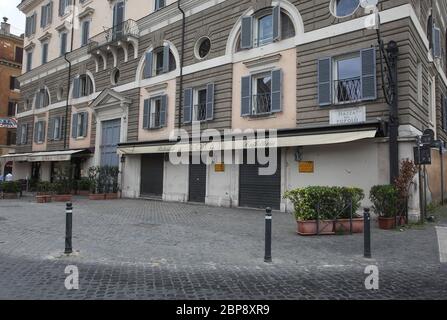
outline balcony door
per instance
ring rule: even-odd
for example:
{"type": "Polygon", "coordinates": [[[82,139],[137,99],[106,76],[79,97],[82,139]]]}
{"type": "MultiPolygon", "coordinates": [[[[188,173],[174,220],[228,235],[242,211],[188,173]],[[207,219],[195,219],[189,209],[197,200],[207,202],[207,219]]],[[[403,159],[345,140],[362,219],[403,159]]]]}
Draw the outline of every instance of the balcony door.
{"type": "Polygon", "coordinates": [[[114,5],[113,16],[113,40],[119,40],[123,34],[124,28],[123,29],[124,17],[124,12],[125,6],[124,1],[119,1],[114,5]]]}

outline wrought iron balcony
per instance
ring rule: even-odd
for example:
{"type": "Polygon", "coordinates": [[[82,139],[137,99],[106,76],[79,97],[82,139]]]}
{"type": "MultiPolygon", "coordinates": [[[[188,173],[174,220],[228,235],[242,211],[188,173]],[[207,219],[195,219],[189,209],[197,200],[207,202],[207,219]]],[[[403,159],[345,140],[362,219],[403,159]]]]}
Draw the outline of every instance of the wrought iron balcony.
{"type": "Polygon", "coordinates": [[[362,98],[362,94],[361,81],[360,77],[354,78],[334,81],[334,86],[335,102],[341,104],[346,103],[350,103],[360,101],[362,98]]]}
{"type": "Polygon", "coordinates": [[[267,114],[271,113],[271,94],[269,93],[261,93],[263,94],[259,94],[253,95],[253,107],[252,114],[255,115],[260,115],[267,114]]]}
{"type": "Polygon", "coordinates": [[[205,121],[206,119],[206,103],[200,103],[202,104],[195,105],[194,108],[195,121],[205,121]]]}
{"type": "Polygon", "coordinates": [[[106,30],[95,36],[89,39],[90,50],[93,51],[101,47],[108,45],[115,44],[120,41],[127,42],[129,41],[129,38],[139,39],[139,30],[138,25],[135,21],[130,19],[124,22],[106,30]]]}
{"type": "Polygon", "coordinates": [[[114,61],[113,66],[116,67],[118,63],[118,49],[121,48],[124,50],[124,62],[127,62],[129,58],[129,48],[132,47],[134,59],[138,57],[138,49],[140,33],[138,25],[136,21],[130,19],[122,23],[114,26],[89,39],[88,48],[88,52],[92,54],[95,58],[97,71],[99,70],[100,59],[103,61],[103,69],[107,70],[107,55],[109,52],[113,55],[114,61]]]}

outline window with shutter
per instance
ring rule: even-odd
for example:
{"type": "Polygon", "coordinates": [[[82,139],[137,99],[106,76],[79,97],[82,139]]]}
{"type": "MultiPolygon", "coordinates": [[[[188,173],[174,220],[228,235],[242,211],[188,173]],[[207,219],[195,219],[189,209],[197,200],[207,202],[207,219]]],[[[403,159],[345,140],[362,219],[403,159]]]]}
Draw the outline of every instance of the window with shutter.
{"type": "Polygon", "coordinates": [[[324,106],[332,104],[332,59],[330,58],[318,59],[318,102],[320,106],[324,106]]]}
{"type": "Polygon", "coordinates": [[[251,76],[246,76],[241,78],[241,117],[248,116],[251,114],[252,96],[251,81],[252,83],[251,76]]]}
{"type": "Polygon", "coordinates": [[[150,99],[145,99],[144,102],[143,119],[143,129],[149,129],[150,127],[150,99]]]}
{"type": "Polygon", "coordinates": [[[184,94],[183,113],[183,122],[186,123],[191,123],[192,119],[193,99],[193,90],[190,88],[186,89],[185,88],[184,94]]]}

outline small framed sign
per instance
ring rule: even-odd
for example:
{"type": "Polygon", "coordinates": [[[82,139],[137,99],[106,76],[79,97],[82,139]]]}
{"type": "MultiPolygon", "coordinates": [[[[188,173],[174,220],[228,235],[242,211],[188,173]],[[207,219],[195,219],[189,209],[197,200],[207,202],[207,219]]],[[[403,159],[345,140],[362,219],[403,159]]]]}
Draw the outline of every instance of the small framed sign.
{"type": "Polygon", "coordinates": [[[313,161],[300,161],[299,164],[299,173],[314,173],[315,168],[314,163],[313,161]]]}
{"type": "Polygon", "coordinates": [[[225,164],[221,163],[217,164],[215,164],[215,172],[225,172],[225,164]]]}

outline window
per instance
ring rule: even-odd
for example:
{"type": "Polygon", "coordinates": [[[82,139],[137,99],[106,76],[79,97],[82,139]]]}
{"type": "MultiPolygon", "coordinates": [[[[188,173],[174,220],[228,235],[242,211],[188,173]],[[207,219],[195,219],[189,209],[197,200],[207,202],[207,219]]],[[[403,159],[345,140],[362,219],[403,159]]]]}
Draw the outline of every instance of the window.
{"type": "Polygon", "coordinates": [[[441,112],[442,124],[442,128],[446,133],[447,131],[447,97],[443,95],[441,97],[441,112]]]}
{"type": "Polygon", "coordinates": [[[118,69],[114,69],[111,74],[111,82],[113,85],[117,85],[119,81],[120,77],[120,70],[118,69]]]}
{"type": "Polygon", "coordinates": [[[10,90],[20,90],[20,84],[17,78],[18,77],[12,76],[10,78],[10,90]]]}
{"type": "Polygon", "coordinates": [[[84,46],[88,44],[90,28],[90,21],[88,20],[82,22],[81,42],[81,46],[84,46]]]}
{"type": "Polygon", "coordinates": [[[28,50],[27,55],[26,72],[28,72],[32,70],[32,64],[33,56],[33,52],[28,50]]]}
{"type": "Polygon", "coordinates": [[[354,103],[360,101],[375,100],[377,96],[376,71],[376,48],[369,48],[356,52],[341,56],[326,58],[318,60],[318,101],[320,106],[335,104],[354,103]]]}
{"type": "Polygon", "coordinates": [[[16,111],[17,103],[15,102],[10,101],[9,103],[8,101],[8,112],[7,116],[10,117],[14,117],[16,115],[16,111]]]}
{"type": "Polygon", "coordinates": [[[68,33],[66,32],[61,32],[60,35],[60,55],[63,56],[67,51],[67,45],[68,33]]]}
{"type": "Polygon", "coordinates": [[[282,111],[282,72],[279,68],[272,71],[243,77],[241,80],[241,115],[245,117],[246,116],[265,115],[282,111]]]}
{"type": "Polygon", "coordinates": [[[429,92],[428,93],[428,120],[433,127],[436,122],[436,109],[435,92],[434,79],[432,80],[430,79],[428,83],[429,92]]]}
{"type": "Polygon", "coordinates": [[[165,0],[155,0],[155,11],[162,9],[164,6],[165,8],[165,0]]]}
{"type": "Polygon", "coordinates": [[[35,143],[40,144],[44,142],[45,140],[45,121],[39,121],[35,124],[34,137],[34,141],[35,143]]]}
{"type": "Polygon", "coordinates": [[[28,38],[29,37],[35,34],[36,30],[36,24],[37,14],[35,13],[32,14],[34,15],[28,16],[26,19],[25,34],[28,38]]]}
{"type": "Polygon", "coordinates": [[[60,117],[55,117],[50,120],[49,125],[48,133],[48,137],[50,141],[56,141],[61,140],[62,134],[63,116],[58,116],[60,117]]]}
{"type": "Polygon", "coordinates": [[[21,47],[16,47],[15,50],[15,62],[22,64],[23,60],[23,48],[21,47]]]}
{"type": "Polygon", "coordinates": [[[349,16],[355,13],[355,11],[359,8],[360,2],[359,0],[332,0],[331,4],[331,11],[336,17],[340,17],[340,18],[349,16]]]}
{"type": "Polygon", "coordinates": [[[18,126],[18,134],[17,132],[18,138],[18,144],[23,145],[27,144],[28,142],[28,124],[22,124],[18,126]]]}
{"type": "Polygon", "coordinates": [[[49,2],[41,7],[41,27],[44,28],[50,24],[52,23],[53,4],[53,2],[49,2]]]}
{"type": "Polygon", "coordinates": [[[69,12],[70,7],[72,4],[72,0],[59,0],[59,16],[63,16],[69,12]]]}
{"type": "Polygon", "coordinates": [[[240,37],[238,43],[237,51],[265,45],[283,39],[291,38],[295,36],[295,29],[292,21],[286,12],[282,10],[278,5],[272,8],[263,9],[251,16],[242,17],[240,37]]]}
{"type": "Polygon", "coordinates": [[[214,116],[214,97],[215,87],[214,83],[210,83],[205,86],[193,89],[191,88],[185,89],[184,94],[184,102],[183,119],[184,123],[198,122],[209,121],[213,120],[214,116]]]}
{"type": "Polygon", "coordinates": [[[12,145],[16,144],[16,133],[13,131],[7,131],[7,144],[8,146],[12,146],[12,145]]]}
{"type": "Polygon", "coordinates": [[[86,112],[81,112],[79,113],[73,114],[72,123],[72,138],[76,139],[83,138],[87,137],[88,129],[88,122],[89,114],[86,112]]]}
{"type": "Polygon", "coordinates": [[[82,74],[84,75],[79,76],[74,79],[73,90],[73,98],[78,98],[88,96],[92,94],[94,89],[93,87],[93,83],[89,76],[86,74],[82,74]]]}
{"type": "Polygon", "coordinates": [[[42,43],[42,64],[46,64],[48,61],[48,51],[49,45],[46,41],[45,43],[42,43]]]}
{"type": "Polygon", "coordinates": [[[47,107],[50,104],[50,100],[48,92],[45,88],[41,89],[40,89],[36,95],[35,102],[35,108],[38,109],[47,107]]]}
{"type": "Polygon", "coordinates": [[[362,96],[361,89],[361,62],[360,53],[356,53],[354,54],[334,59],[335,63],[335,69],[334,76],[335,74],[334,85],[334,94],[335,102],[338,103],[355,102],[361,100],[362,96]]]}
{"type": "Polygon", "coordinates": [[[209,53],[211,49],[211,41],[208,37],[204,37],[200,39],[199,39],[196,44],[195,51],[196,58],[201,59],[202,59],[206,58],[209,53]]]}
{"type": "Polygon", "coordinates": [[[433,17],[434,16],[430,15],[427,21],[427,36],[429,43],[429,49],[432,49],[433,45],[433,29],[434,25],[433,21],[433,17]]]}
{"type": "Polygon", "coordinates": [[[167,95],[161,95],[145,100],[144,103],[143,128],[146,129],[156,129],[161,128],[166,126],[167,104],[167,95]]]}
{"type": "Polygon", "coordinates": [[[147,52],[146,55],[145,64],[143,72],[143,77],[148,78],[172,71],[176,69],[176,64],[175,59],[168,45],[157,48],[152,51],[147,52]]]}

